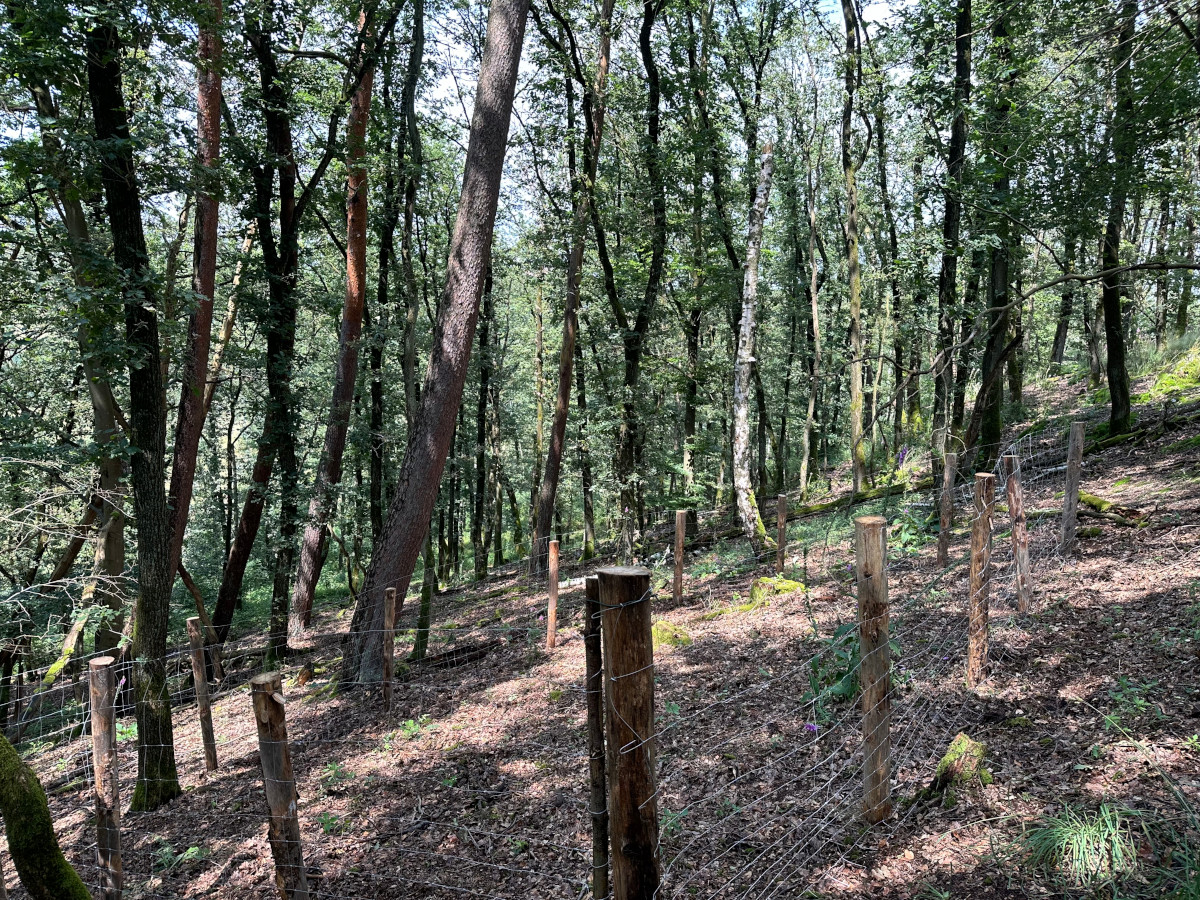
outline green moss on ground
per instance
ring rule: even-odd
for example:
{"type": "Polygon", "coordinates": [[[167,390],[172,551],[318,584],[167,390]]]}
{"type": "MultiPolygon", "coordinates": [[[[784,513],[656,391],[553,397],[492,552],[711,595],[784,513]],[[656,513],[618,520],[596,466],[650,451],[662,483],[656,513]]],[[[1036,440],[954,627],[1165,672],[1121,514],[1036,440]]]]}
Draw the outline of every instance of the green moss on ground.
{"type": "Polygon", "coordinates": [[[655,650],[665,647],[683,647],[692,645],[693,639],[686,629],[663,620],[654,623],[652,629],[653,646],[655,650]]]}

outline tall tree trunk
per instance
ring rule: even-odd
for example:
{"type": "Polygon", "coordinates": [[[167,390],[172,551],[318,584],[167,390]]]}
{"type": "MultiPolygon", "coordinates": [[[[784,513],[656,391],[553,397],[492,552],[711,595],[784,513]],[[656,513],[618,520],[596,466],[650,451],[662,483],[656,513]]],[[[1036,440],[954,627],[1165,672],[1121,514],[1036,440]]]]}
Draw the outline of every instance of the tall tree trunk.
{"type": "MultiPolygon", "coordinates": [[[[588,433],[588,424],[586,390],[586,380],[583,364],[583,349],[577,341],[575,348],[576,363],[575,368],[578,416],[578,448],[583,510],[583,541],[581,561],[586,561],[594,557],[596,553],[595,525],[593,491],[593,481],[588,433]]],[[[515,518],[517,512],[513,503],[513,514],[515,518]]],[[[519,530],[519,519],[515,523],[519,530]]]]}
{"type": "Polygon", "coordinates": [[[537,542],[538,526],[538,497],[542,476],[541,468],[544,443],[544,310],[542,287],[539,283],[533,310],[535,322],[535,370],[534,374],[535,418],[535,431],[533,451],[533,469],[530,486],[531,573],[535,573],[540,570],[539,554],[546,552],[537,542]]]}
{"type": "Polygon", "coordinates": [[[86,37],[88,86],[96,137],[108,150],[100,167],[106,210],[113,238],[113,257],[124,278],[122,288],[129,359],[130,438],[135,449],[130,458],[131,485],[138,512],[137,543],[139,597],[136,604],[131,655],[135,661],[135,709],[138,726],[138,777],[131,803],[133,810],[153,810],[181,794],[174,755],[170,692],[167,685],[165,660],[173,570],[170,563],[171,522],[165,487],[166,414],[161,373],[156,301],[151,279],[120,66],[122,50],[114,22],[103,14],[86,37]]]}
{"type": "Polygon", "coordinates": [[[756,349],[758,268],[763,229],[768,205],[774,161],[772,148],[769,143],[762,149],[759,180],[749,219],[740,324],[734,370],[733,397],[733,472],[737,508],[743,531],[757,553],[773,543],[767,537],[755,497],[750,475],[749,412],[751,381],[756,349]]]}
{"type": "Polygon", "coordinates": [[[474,483],[471,534],[474,562],[474,576],[477,581],[485,578],[487,573],[487,550],[483,533],[488,465],[487,443],[487,414],[492,363],[489,329],[493,316],[492,273],[489,268],[485,281],[478,339],[480,370],[474,453],[474,483]]]}
{"type": "MultiPolygon", "coordinates": [[[[1166,347],[1167,335],[1168,273],[1165,269],[1155,274],[1155,326],[1154,330],[1156,350],[1161,353],[1166,347]]],[[[1164,264],[1168,261],[1169,249],[1168,235],[1169,231],[1169,195],[1164,192],[1160,200],[1160,212],[1157,227],[1155,256],[1157,261],[1164,264]]]]}
{"type": "MultiPolygon", "coordinates": [[[[590,193],[579,183],[574,154],[573,92],[569,75],[567,81],[569,143],[568,148],[569,173],[572,185],[573,219],[572,240],[566,275],[566,289],[555,408],[545,466],[537,501],[538,511],[535,519],[534,558],[536,566],[543,566],[541,548],[549,532],[549,516],[555,505],[565,443],[578,324],[578,307],[587,225],[590,218],[589,201],[590,193]]],[[[604,124],[606,83],[610,57],[610,36],[614,0],[603,0],[598,24],[600,35],[596,74],[591,89],[584,88],[583,113],[587,136],[584,146],[583,178],[590,184],[595,182],[604,124]]],[[[582,81],[582,70],[575,74],[582,81]]]]}
{"type": "Polygon", "coordinates": [[[961,435],[964,424],[967,388],[971,375],[971,359],[974,346],[973,334],[979,305],[980,283],[986,258],[985,250],[975,249],[968,270],[962,317],[959,324],[958,356],[953,375],[953,394],[950,418],[950,435],[961,435]]]}
{"type": "Polygon", "coordinates": [[[173,577],[180,564],[193,490],[199,446],[207,410],[205,405],[216,276],[220,186],[218,173],[220,149],[222,85],[221,32],[222,0],[207,0],[202,8],[198,42],[197,87],[198,111],[197,123],[198,161],[192,285],[196,305],[189,318],[187,343],[182,362],[182,385],[175,436],[168,502],[171,520],[169,567],[173,577]]]}
{"type": "Polygon", "coordinates": [[[854,159],[852,120],[855,112],[855,96],[861,65],[859,39],[859,26],[854,0],[842,0],[845,35],[846,56],[843,62],[845,89],[841,123],[841,160],[846,189],[845,237],[850,315],[850,332],[849,339],[851,359],[849,363],[850,395],[850,446],[852,461],[852,490],[856,493],[861,490],[866,476],[866,462],[863,423],[863,346],[861,322],[861,272],[859,254],[858,196],[857,187],[857,165],[854,159]]]}
{"type": "Polygon", "coordinates": [[[1009,169],[1011,124],[1010,119],[1017,76],[1007,18],[1008,8],[1002,6],[991,29],[991,39],[1001,70],[1009,73],[998,87],[990,117],[989,129],[996,143],[992,156],[992,164],[999,172],[993,184],[993,205],[998,210],[993,227],[994,240],[990,249],[990,267],[987,296],[989,328],[981,370],[981,380],[993,386],[982,395],[985,405],[982,418],[980,467],[989,471],[998,456],[1002,437],[1004,389],[1003,378],[993,377],[993,369],[1000,364],[1000,352],[1005,347],[1011,318],[1010,301],[1011,276],[1010,272],[1011,246],[1010,202],[1011,174],[1009,169]]]}
{"type": "MultiPolygon", "coordinates": [[[[390,53],[383,66],[384,78],[381,93],[381,101],[387,126],[384,151],[385,169],[381,207],[375,310],[375,316],[369,348],[369,388],[370,398],[369,419],[370,441],[369,476],[369,510],[372,544],[378,541],[382,532],[385,500],[386,438],[384,433],[385,399],[383,374],[384,352],[390,320],[389,305],[389,291],[394,253],[394,237],[400,214],[393,153],[393,133],[391,129],[394,113],[391,88],[393,67],[390,53]]],[[[394,39],[388,38],[387,47],[394,47],[394,39]]]]}
{"type": "MultiPolygon", "coordinates": [[[[887,256],[885,264],[888,275],[891,298],[892,336],[892,375],[895,393],[893,400],[893,437],[895,445],[899,448],[903,429],[904,404],[902,399],[904,384],[903,299],[900,283],[899,248],[894,209],[888,186],[885,120],[881,105],[875,116],[876,148],[879,184],[887,232],[887,256]]],[[[918,179],[914,177],[914,230],[920,230],[920,208],[916,186],[918,179]]],[[[919,175],[919,160],[916,164],[919,175]]]]}
{"type": "MultiPolygon", "coordinates": [[[[1189,309],[1193,293],[1194,271],[1186,270],[1182,273],[1183,281],[1174,325],[1176,337],[1182,337],[1187,333],[1189,325],[1189,309]]],[[[1196,219],[1193,212],[1189,211],[1186,217],[1185,225],[1186,233],[1186,244],[1185,257],[1188,264],[1193,266],[1196,261],[1196,219]]]]}
{"type": "Polygon", "coordinates": [[[373,53],[368,57],[368,45],[371,41],[365,9],[360,13],[359,34],[362,49],[355,61],[355,68],[365,68],[351,104],[346,137],[347,191],[346,284],[333,391],[323,450],[318,466],[314,491],[310,503],[293,593],[289,632],[298,637],[310,623],[313,600],[325,556],[326,529],[335,501],[335,490],[339,484],[357,377],[366,288],[368,185],[365,165],[367,132],[374,75],[373,53]]]}
{"type": "Polygon", "coordinates": [[[344,661],[344,683],[378,683],[382,673],[382,622],[384,589],[394,587],[399,598],[404,598],[417,558],[424,546],[439,483],[453,439],[485,277],[490,264],[491,245],[518,66],[529,0],[495,0],[490,8],[486,40],[473,113],[460,204],[449,249],[447,277],[420,406],[397,481],[396,490],[380,544],[375,548],[362,590],[357,599],[344,661]]]}
{"type": "Polygon", "coordinates": [[[1107,356],[1107,373],[1110,395],[1110,435],[1126,434],[1130,429],[1131,417],[1130,382],[1126,364],[1126,343],[1121,304],[1121,274],[1116,270],[1120,264],[1120,249],[1128,183],[1132,177],[1136,142],[1134,127],[1135,102],[1131,68],[1138,6],[1136,0],[1122,0],[1118,41],[1114,56],[1116,103],[1112,133],[1113,155],[1113,176],[1109,199],[1109,208],[1102,255],[1102,299],[1107,356]]]}
{"type": "MultiPolygon", "coordinates": [[[[1063,365],[1071,315],[1073,310],[1077,285],[1076,281],[1066,281],[1063,286],[1051,353],[1051,374],[1059,374],[1063,365]]],[[[1078,235],[1074,229],[1067,228],[1064,241],[1064,250],[1065,274],[1072,274],[1075,270],[1078,241],[1078,235]]]]}
{"type": "Polygon", "coordinates": [[[657,0],[644,0],[642,21],[639,33],[639,48],[647,84],[645,160],[651,198],[650,255],[645,290],[633,323],[622,313],[617,323],[624,334],[624,388],[617,442],[615,472],[619,487],[621,525],[617,557],[627,560],[632,555],[640,496],[637,467],[644,438],[644,430],[638,408],[637,397],[644,343],[653,311],[659,296],[664,269],[667,238],[667,212],[663,166],[660,143],[661,123],[661,101],[660,72],[653,55],[652,34],[659,7],[657,0]]]}
{"type": "Polygon", "coordinates": [[[807,494],[810,466],[812,455],[812,436],[815,423],[817,403],[822,374],[821,365],[821,334],[819,304],[819,294],[821,283],[816,262],[817,244],[817,217],[816,208],[817,196],[816,173],[809,154],[805,154],[808,158],[807,175],[806,205],[808,224],[808,250],[809,272],[808,298],[810,308],[807,335],[810,346],[809,359],[809,388],[806,415],[802,438],[800,473],[800,488],[802,500],[807,494]]]}
{"type": "Polygon", "coordinates": [[[935,398],[933,418],[934,452],[939,455],[944,452],[951,401],[952,357],[954,340],[953,317],[957,291],[957,265],[960,243],[963,180],[968,132],[967,113],[971,92],[972,38],[973,32],[971,0],[958,0],[955,29],[954,115],[948,152],[946,184],[944,190],[944,214],[942,234],[942,257],[938,280],[938,345],[934,361],[935,398]]]}

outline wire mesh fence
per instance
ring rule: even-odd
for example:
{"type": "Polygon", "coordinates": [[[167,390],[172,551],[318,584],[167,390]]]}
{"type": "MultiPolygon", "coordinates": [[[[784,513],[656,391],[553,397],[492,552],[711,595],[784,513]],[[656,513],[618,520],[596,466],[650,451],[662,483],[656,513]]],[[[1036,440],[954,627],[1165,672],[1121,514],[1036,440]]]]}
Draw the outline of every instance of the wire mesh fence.
{"type": "MultiPolygon", "coordinates": [[[[749,586],[774,571],[775,547],[721,557],[721,571],[705,576],[690,549],[687,597],[678,606],[668,600],[674,516],[651,516],[643,544],[652,580],[643,600],[688,625],[654,637],[652,728],[638,739],[606,750],[610,755],[652,751],[659,897],[769,898],[845,889],[856,876],[864,849],[921,813],[913,799],[928,783],[953,736],[981,722],[980,690],[966,687],[970,558],[963,532],[974,516],[974,483],[961,483],[954,490],[957,525],[949,566],[934,567],[916,552],[929,535],[894,528],[887,561],[890,670],[890,787],[896,814],[869,829],[863,825],[864,737],[858,696],[863,664],[846,536],[830,520],[822,537],[793,520],[783,574],[813,583],[764,600],[704,604],[704,579],[739,578],[749,586]]],[[[424,659],[398,658],[392,708],[385,712],[377,683],[350,690],[339,683],[343,635],[334,614],[272,665],[279,671],[299,852],[309,897],[584,897],[593,867],[583,642],[586,566],[565,564],[557,601],[558,649],[546,652],[545,576],[527,559],[508,563],[484,589],[441,593],[424,659]]],[[[165,660],[166,689],[173,712],[172,756],[183,794],[154,812],[131,812],[128,805],[151,745],[137,739],[132,687],[136,660],[118,663],[115,737],[121,804],[122,875],[126,897],[278,897],[261,754],[265,753],[249,681],[263,670],[272,641],[260,635],[223,644],[223,678],[209,686],[218,769],[207,768],[188,647],[172,648],[165,660]]],[[[64,852],[99,895],[106,869],[98,864],[86,671],[93,656],[78,656],[56,674],[48,667],[24,673],[30,688],[3,698],[0,714],[44,783],[64,852]]],[[[1029,551],[1035,569],[1058,562],[1058,520],[1047,511],[1066,480],[1067,435],[1057,430],[1023,436],[1002,454],[1015,456],[1029,506],[1029,551]]],[[[1003,667],[1009,639],[1024,626],[1015,614],[1017,579],[1002,460],[990,486],[998,508],[990,532],[991,665],[1003,667]]],[[[938,498],[935,492],[881,498],[876,507],[909,529],[933,519],[938,498]]],[[[419,607],[413,602],[397,618],[398,649],[417,639],[419,607]]],[[[729,531],[718,509],[696,515],[709,547],[729,531]]],[[[642,672],[608,671],[603,686],[611,684],[642,672]]]]}

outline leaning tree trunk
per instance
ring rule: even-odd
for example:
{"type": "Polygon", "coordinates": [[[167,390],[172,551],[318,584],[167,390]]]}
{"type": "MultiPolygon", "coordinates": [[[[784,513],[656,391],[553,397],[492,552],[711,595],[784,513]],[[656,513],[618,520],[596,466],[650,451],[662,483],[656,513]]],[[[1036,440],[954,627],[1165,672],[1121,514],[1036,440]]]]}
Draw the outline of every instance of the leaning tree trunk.
{"type": "Polygon", "coordinates": [[[755,354],[758,269],[764,223],[768,206],[774,160],[772,148],[769,143],[762,150],[758,184],[753,205],[750,211],[740,321],[733,384],[733,475],[737,507],[743,531],[757,552],[770,545],[751,484],[749,418],[750,393],[755,354]]]}
{"type": "Polygon", "coordinates": [[[343,666],[344,680],[348,684],[378,682],[382,676],[384,591],[391,586],[404,598],[430,522],[438,486],[454,434],[484,282],[490,262],[492,237],[516,80],[529,0],[495,0],[490,8],[487,35],[472,120],[459,209],[449,248],[447,278],[421,399],[381,540],[375,549],[362,592],[358,594],[343,666]]]}
{"type": "MultiPolygon", "coordinates": [[[[357,376],[366,287],[368,188],[365,164],[366,140],[374,73],[374,54],[370,54],[352,101],[347,131],[347,206],[346,285],[333,392],[323,451],[318,467],[314,494],[311,498],[292,598],[289,634],[299,635],[310,623],[314,595],[326,555],[327,525],[335,499],[334,492],[340,480],[357,376]]],[[[365,11],[360,14],[360,34],[364,47],[358,61],[361,66],[366,56],[366,44],[369,40],[365,11]]]]}
{"type": "Polygon", "coordinates": [[[131,656],[135,661],[136,716],[138,727],[138,777],[130,808],[151,811],[181,793],[175,765],[170,695],[167,684],[165,660],[173,571],[170,564],[171,520],[165,489],[166,413],[161,375],[156,296],[153,292],[121,75],[121,47],[113,20],[102,18],[87,35],[88,85],[96,137],[111,149],[100,165],[106,211],[112,233],[114,260],[126,279],[122,287],[129,361],[130,437],[135,450],[130,457],[131,484],[138,512],[137,530],[138,588],[131,656]]]}

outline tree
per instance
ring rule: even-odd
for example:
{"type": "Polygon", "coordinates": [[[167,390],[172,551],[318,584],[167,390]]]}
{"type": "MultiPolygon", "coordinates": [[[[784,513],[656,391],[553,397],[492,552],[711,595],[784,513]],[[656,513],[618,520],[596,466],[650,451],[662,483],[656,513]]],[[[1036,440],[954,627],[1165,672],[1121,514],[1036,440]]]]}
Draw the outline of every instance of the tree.
{"type": "Polygon", "coordinates": [[[350,421],[357,375],[366,291],[368,188],[364,159],[375,67],[366,10],[360,13],[359,27],[362,38],[360,58],[355,61],[355,69],[362,69],[351,105],[346,138],[347,169],[346,284],[333,392],[323,448],[303,539],[293,595],[289,631],[297,636],[309,625],[316,586],[323,563],[328,521],[334,500],[334,491],[341,479],[343,458],[350,421]]]}
{"type": "Polygon", "coordinates": [[[734,419],[733,424],[734,458],[733,474],[738,512],[744,533],[758,552],[774,544],[767,537],[750,480],[749,415],[749,396],[752,368],[755,364],[759,265],[763,228],[766,216],[774,164],[773,146],[769,143],[762,148],[759,180],[749,218],[742,304],[734,375],[733,396],[734,419]]]}
{"type": "Polygon", "coordinates": [[[87,37],[88,86],[96,137],[105,148],[101,171],[107,217],[112,234],[114,259],[122,274],[126,351],[129,355],[130,437],[135,449],[130,458],[131,483],[137,510],[138,599],[135,606],[131,654],[135,661],[136,716],[138,727],[138,778],[130,807],[135,810],[153,810],[181,793],[175,765],[170,693],[167,685],[165,659],[173,568],[170,561],[171,519],[165,488],[166,414],[157,319],[157,297],[150,270],[121,75],[121,47],[112,7],[101,7],[87,37]]]}
{"type": "Polygon", "coordinates": [[[492,237],[518,67],[524,35],[528,0],[494,0],[489,11],[487,36],[476,94],[459,207],[449,251],[446,282],[421,400],[384,529],[357,599],[343,666],[344,680],[350,684],[378,683],[382,672],[382,617],[385,588],[394,587],[399,598],[404,597],[427,532],[439,482],[453,438],[455,421],[461,402],[484,282],[490,261],[492,237]]]}
{"type": "Polygon", "coordinates": [[[1110,435],[1127,434],[1131,425],[1130,383],[1126,362],[1126,337],[1123,321],[1121,297],[1122,275],[1118,271],[1129,175],[1133,166],[1136,144],[1134,115],[1135,111],[1132,64],[1138,6],[1136,0],[1122,0],[1119,17],[1120,27],[1113,62],[1116,102],[1111,130],[1113,158],[1107,223],[1102,246],[1102,264],[1105,274],[1102,281],[1102,300],[1107,358],[1107,374],[1110,396],[1110,435]]]}
{"type": "Polygon", "coordinates": [[[933,366],[935,389],[933,425],[934,437],[934,452],[939,454],[945,451],[945,441],[951,408],[951,386],[953,379],[953,314],[957,293],[957,265],[960,248],[962,196],[968,134],[967,114],[971,93],[972,38],[973,30],[971,0],[957,0],[955,30],[954,113],[948,150],[946,182],[943,192],[944,208],[942,235],[942,256],[938,279],[938,346],[933,366]]]}
{"type": "Polygon", "coordinates": [[[606,82],[609,68],[613,0],[602,0],[599,22],[600,39],[594,81],[588,84],[571,27],[551,3],[550,7],[570,42],[567,48],[559,48],[568,58],[570,75],[584,87],[583,114],[587,135],[584,145],[583,177],[589,189],[579,184],[571,151],[571,169],[573,218],[571,247],[567,265],[563,326],[554,414],[541,485],[538,495],[532,558],[535,566],[544,567],[542,548],[550,532],[550,522],[555,504],[565,443],[578,324],[578,305],[587,227],[590,216],[590,186],[595,183],[604,125],[606,82]]]}
{"type": "MultiPolygon", "coordinates": [[[[850,448],[853,475],[852,490],[856,493],[861,490],[866,476],[866,449],[864,445],[863,399],[863,359],[864,349],[861,319],[861,265],[859,255],[859,238],[857,172],[864,160],[854,160],[852,124],[855,112],[855,92],[861,77],[861,50],[859,42],[859,24],[854,0],[841,0],[845,28],[844,95],[841,130],[841,159],[846,191],[845,243],[850,314],[849,408],[850,422],[850,448]]],[[[869,146],[869,138],[862,152],[864,158],[869,146]]]]}

